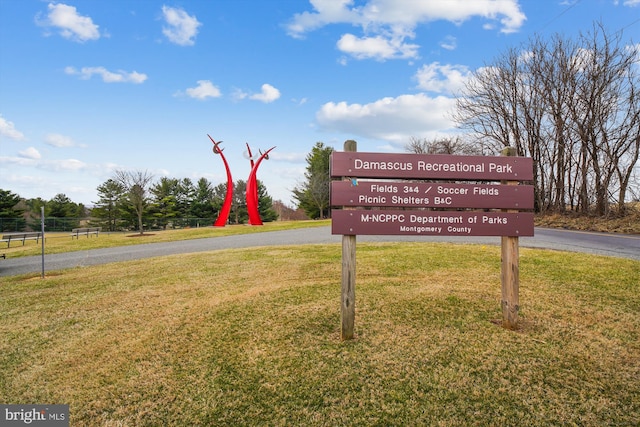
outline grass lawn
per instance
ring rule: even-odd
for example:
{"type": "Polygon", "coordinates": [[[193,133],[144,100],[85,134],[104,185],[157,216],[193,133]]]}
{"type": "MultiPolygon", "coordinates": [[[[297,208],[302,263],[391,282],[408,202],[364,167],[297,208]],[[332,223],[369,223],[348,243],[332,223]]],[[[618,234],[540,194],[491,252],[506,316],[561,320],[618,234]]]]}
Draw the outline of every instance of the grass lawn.
{"type": "Polygon", "coordinates": [[[0,403],[70,403],[71,426],[248,425],[360,426],[417,425],[535,425],[638,426],[640,416],[640,261],[520,248],[520,330],[511,332],[500,327],[500,248],[490,246],[423,243],[358,244],[355,340],[340,342],[340,245],[315,245],[229,250],[174,256],[53,272],[43,279],[36,275],[0,278],[0,403]]]}

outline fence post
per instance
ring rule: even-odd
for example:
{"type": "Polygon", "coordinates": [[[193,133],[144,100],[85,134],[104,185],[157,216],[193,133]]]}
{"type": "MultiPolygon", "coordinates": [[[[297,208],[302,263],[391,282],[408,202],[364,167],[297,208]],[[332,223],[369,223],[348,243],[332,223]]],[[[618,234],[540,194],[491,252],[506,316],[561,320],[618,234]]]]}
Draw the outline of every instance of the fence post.
{"type": "MultiPolygon", "coordinates": [[[[501,302],[503,315],[502,326],[508,329],[517,329],[518,323],[519,299],[519,237],[515,236],[501,236],[501,278],[502,300],[501,302]]],[[[501,151],[501,156],[516,156],[517,152],[515,148],[507,147],[501,151]]],[[[518,181],[502,181],[508,185],[518,185],[518,181]]],[[[505,210],[508,212],[519,212],[516,210],[505,210]]]]}
{"type": "MultiPolygon", "coordinates": [[[[354,334],[355,312],[355,295],[356,273],[356,235],[342,235],[342,275],[341,298],[341,340],[348,340],[353,339],[354,334]]],[[[344,144],[344,152],[357,152],[357,142],[352,140],[347,140],[344,144]]],[[[354,209],[352,208],[343,208],[346,209],[354,209]]]]}
{"type": "Polygon", "coordinates": [[[45,279],[45,209],[43,205],[41,208],[41,264],[42,262],[41,278],[45,279]]]}

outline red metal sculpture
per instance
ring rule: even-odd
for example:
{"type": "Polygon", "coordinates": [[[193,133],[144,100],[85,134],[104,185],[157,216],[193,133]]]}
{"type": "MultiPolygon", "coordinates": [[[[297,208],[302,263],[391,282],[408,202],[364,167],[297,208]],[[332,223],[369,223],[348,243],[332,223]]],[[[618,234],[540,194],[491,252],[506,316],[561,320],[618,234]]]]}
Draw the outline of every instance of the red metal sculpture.
{"type": "MultiPolygon", "coordinates": [[[[246,193],[246,197],[247,201],[250,196],[250,195],[255,198],[254,202],[257,207],[258,203],[257,184],[256,187],[256,191],[250,192],[249,191],[250,182],[248,179],[247,184],[246,193]]],[[[247,158],[249,159],[251,168],[250,167],[250,172],[253,170],[254,166],[254,158],[252,152],[248,143],[245,143],[247,148],[246,157],[247,158]]]]}
{"type": "Polygon", "coordinates": [[[258,192],[257,179],[256,177],[258,168],[262,160],[268,159],[269,152],[276,148],[275,146],[271,148],[264,153],[260,153],[261,155],[258,160],[254,163],[249,145],[247,144],[248,153],[251,165],[251,171],[247,181],[246,194],[246,200],[249,219],[249,224],[254,225],[262,225],[263,223],[260,217],[258,209],[258,192]]]}
{"type": "Polygon", "coordinates": [[[214,226],[223,227],[226,225],[230,211],[232,202],[233,194],[233,182],[232,177],[229,166],[225,157],[223,153],[222,154],[223,148],[219,148],[219,144],[223,141],[215,142],[207,133],[207,135],[213,144],[213,153],[220,155],[223,161],[226,170],[227,180],[227,188],[224,203],[214,224],[214,226]]]}

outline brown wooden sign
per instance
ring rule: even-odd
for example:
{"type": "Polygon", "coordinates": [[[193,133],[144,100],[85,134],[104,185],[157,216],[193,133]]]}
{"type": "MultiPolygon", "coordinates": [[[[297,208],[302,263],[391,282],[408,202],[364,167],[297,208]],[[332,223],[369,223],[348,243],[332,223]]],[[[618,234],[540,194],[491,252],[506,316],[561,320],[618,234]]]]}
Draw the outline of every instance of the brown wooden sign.
{"type": "Polygon", "coordinates": [[[519,303],[519,236],[534,236],[534,213],[519,211],[534,209],[534,188],[529,185],[520,185],[522,181],[533,181],[533,162],[531,158],[514,156],[515,148],[505,148],[500,157],[378,153],[360,153],[354,140],[345,141],[345,152],[332,152],[330,163],[330,175],[341,179],[331,183],[331,205],[345,208],[332,210],[332,234],[342,234],[341,335],[343,340],[353,338],[355,313],[356,235],[461,236],[501,236],[501,270],[503,326],[512,329],[517,327],[519,303]],[[502,181],[501,185],[490,185],[481,181],[502,181]]]}
{"type": "Polygon", "coordinates": [[[516,181],[525,181],[533,179],[533,166],[532,159],[527,157],[437,155],[394,153],[382,153],[348,152],[332,152],[331,159],[331,175],[335,177],[341,176],[346,177],[412,179],[484,180],[489,181],[511,180],[516,181]]]}
{"type": "Polygon", "coordinates": [[[501,209],[521,209],[525,210],[534,208],[534,193],[533,186],[527,185],[454,184],[450,183],[395,181],[370,181],[353,179],[348,181],[332,181],[331,186],[331,202],[332,206],[395,207],[419,207],[501,209]]]}
{"type": "Polygon", "coordinates": [[[533,213],[486,212],[476,211],[440,211],[418,210],[375,210],[356,209],[352,210],[332,210],[332,234],[353,235],[410,235],[469,236],[534,236],[534,231],[533,213]]]}

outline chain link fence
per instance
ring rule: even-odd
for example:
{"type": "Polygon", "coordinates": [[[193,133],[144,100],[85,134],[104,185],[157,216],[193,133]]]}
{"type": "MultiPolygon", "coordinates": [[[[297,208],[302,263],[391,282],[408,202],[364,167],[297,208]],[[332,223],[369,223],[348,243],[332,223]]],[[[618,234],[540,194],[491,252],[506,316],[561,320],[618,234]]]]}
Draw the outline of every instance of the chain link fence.
{"type": "MultiPolygon", "coordinates": [[[[45,232],[69,232],[74,228],[90,226],[97,226],[102,227],[103,231],[118,232],[139,231],[137,219],[119,219],[105,220],[93,218],[61,218],[45,217],[45,232]]],[[[143,226],[144,230],[163,230],[189,228],[197,228],[201,227],[212,226],[216,218],[167,218],[147,217],[143,219],[143,226]]],[[[5,232],[38,231],[41,229],[41,222],[40,218],[33,218],[29,219],[19,218],[0,218],[0,231],[5,232]]]]}

